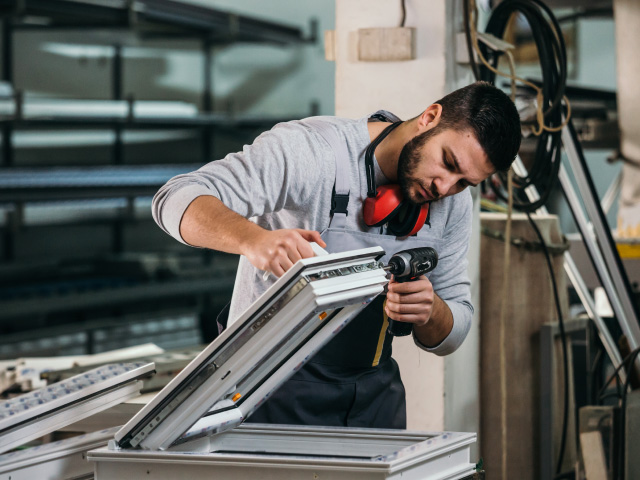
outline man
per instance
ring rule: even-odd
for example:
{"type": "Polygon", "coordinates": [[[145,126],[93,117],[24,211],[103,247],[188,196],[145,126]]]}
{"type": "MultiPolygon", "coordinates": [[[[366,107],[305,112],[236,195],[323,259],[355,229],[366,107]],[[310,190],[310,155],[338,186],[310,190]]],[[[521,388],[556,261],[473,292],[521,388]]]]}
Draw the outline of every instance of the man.
{"type": "Polygon", "coordinates": [[[508,170],[520,146],[520,122],[515,106],[502,91],[484,82],[477,82],[447,95],[413,119],[403,122],[387,111],[357,120],[321,117],[283,123],[260,135],[251,146],[191,173],[173,178],[155,195],[153,206],[154,218],[167,233],[187,244],[241,255],[229,317],[231,322],[297,260],[315,255],[309,242],[315,242],[332,252],[380,244],[389,255],[401,250],[430,245],[439,253],[438,266],[428,275],[404,284],[390,280],[386,297],[381,295],[251,416],[251,421],[298,424],[388,428],[406,428],[404,389],[396,363],[391,357],[391,336],[386,333],[387,318],[412,323],[415,343],[423,349],[442,356],[455,351],[467,335],[473,312],[465,263],[471,223],[471,196],[465,187],[477,185],[494,172],[508,170]],[[370,191],[377,186],[398,183],[408,205],[429,204],[428,219],[415,236],[399,237],[390,234],[388,226],[369,227],[364,220],[362,205],[370,191]],[[336,208],[336,185],[349,184],[348,205],[336,208]],[[364,167],[368,156],[370,170],[364,167]]]}

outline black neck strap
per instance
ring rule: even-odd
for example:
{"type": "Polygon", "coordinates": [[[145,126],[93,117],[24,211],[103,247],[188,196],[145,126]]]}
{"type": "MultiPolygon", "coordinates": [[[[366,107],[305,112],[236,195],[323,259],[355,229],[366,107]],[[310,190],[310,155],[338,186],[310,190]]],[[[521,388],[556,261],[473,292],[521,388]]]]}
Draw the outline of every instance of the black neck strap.
{"type": "Polygon", "coordinates": [[[377,147],[392,131],[403,123],[401,120],[388,126],[370,143],[365,152],[365,167],[367,179],[368,197],[375,197],[377,193],[375,181],[375,174],[373,160],[374,152],[377,147]]]}

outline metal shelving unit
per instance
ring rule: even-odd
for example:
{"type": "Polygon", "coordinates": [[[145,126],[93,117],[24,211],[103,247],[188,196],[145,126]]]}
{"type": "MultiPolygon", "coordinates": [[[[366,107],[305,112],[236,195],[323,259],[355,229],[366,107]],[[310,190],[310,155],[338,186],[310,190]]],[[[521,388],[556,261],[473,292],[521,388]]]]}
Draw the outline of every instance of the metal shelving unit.
{"type": "Polygon", "coordinates": [[[11,133],[14,128],[38,128],[57,125],[66,127],[109,126],[116,128],[117,137],[114,146],[114,164],[122,163],[122,128],[158,128],[199,127],[202,131],[203,158],[209,158],[211,151],[212,128],[243,128],[273,125],[282,119],[275,118],[237,118],[232,115],[221,115],[212,113],[213,99],[211,71],[213,46],[238,42],[254,42],[281,45],[298,45],[317,41],[316,22],[311,22],[311,35],[306,37],[299,28],[172,0],[0,0],[0,16],[2,20],[2,80],[13,85],[13,35],[15,31],[34,29],[38,30],[49,29],[67,30],[88,29],[114,30],[119,32],[113,39],[114,50],[112,74],[112,99],[117,102],[129,102],[128,114],[121,116],[78,116],[30,118],[24,116],[21,92],[17,92],[15,99],[15,114],[2,119],[3,161],[5,166],[13,166],[13,153],[11,143],[11,133]],[[123,51],[127,43],[119,30],[127,30],[142,38],[191,38],[201,42],[203,55],[203,73],[202,112],[190,117],[157,116],[141,118],[133,114],[133,99],[124,97],[123,80],[123,51]]]}
{"type": "Polygon", "coordinates": [[[216,43],[227,42],[266,42],[284,45],[309,40],[305,38],[300,28],[262,20],[207,7],[203,7],[172,0],[0,0],[0,16],[10,17],[13,28],[29,29],[50,28],[65,29],[120,29],[133,30],[137,33],[148,36],[203,38],[216,43]]]}
{"type": "Polygon", "coordinates": [[[199,169],[200,164],[172,165],[128,165],[77,167],[38,167],[9,169],[0,172],[0,202],[20,203],[34,201],[124,197],[131,199],[136,197],[151,196],[168,180],[176,175],[199,169]]]}
{"type": "MultiPolygon", "coordinates": [[[[0,124],[23,129],[33,129],[58,127],[67,128],[124,127],[128,129],[169,129],[197,127],[201,128],[212,127],[231,130],[246,128],[253,129],[267,125],[272,125],[279,122],[294,119],[290,117],[286,118],[280,117],[243,117],[214,113],[201,113],[192,117],[149,117],[145,118],[127,117],[92,117],[70,116],[62,118],[43,117],[37,118],[0,118],[0,124]]],[[[310,108],[309,115],[315,112],[310,108]]]]}
{"type": "MultiPolygon", "coordinates": [[[[115,279],[112,274],[123,254],[128,254],[125,241],[127,227],[157,229],[148,215],[140,215],[140,201],[149,199],[170,177],[196,169],[212,157],[214,135],[245,136],[291,118],[243,116],[213,111],[212,47],[239,42],[266,43],[278,46],[305,45],[316,40],[316,27],[313,21],[306,36],[301,28],[171,0],[0,0],[0,20],[2,24],[2,80],[14,89],[0,98],[0,129],[2,141],[2,161],[0,168],[0,227],[5,265],[0,271],[0,308],[0,330],[23,334],[31,320],[41,329],[61,326],[65,317],[79,326],[86,320],[115,317],[131,310],[139,314],[166,311],[172,298],[183,308],[189,304],[201,316],[200,324],[215,324],[215,314],[223,297],[230,296],[233,284],[230,257],[221,258],[211,252],[184,248],[173,242],[167,254],[177,263],[186,258],[196,265],[187,272],[179,269],[166,277],[142,277],[124,268],[115,279]],[[16,31],[101,31],[101,41],[113,46],[111,65],[111,100],[70,100],[32,98],[14,84],[14,40],[16,31]],[[203,82],[201,108],[180,102],[144,102],[126,94],[124,87],[124,52],[132,38],[148,40],[191,39],[202,51],[203,82]],[[103,276],[99,270],[88,265],[86,278],[69,273],[74,269],[59,268],[52,257],[49,267],[60,273],[53,279],[41,273],[45,270],[15,263],[18,234],[62,224],[75,228],[108,228],[112,253],[100,263],[103,267],[113,260],[103,276]],[[13,136],[16,131],[54,130],[90,131],[102,128],[114,133],[107,164],[63,167],[53,165],[23,166],[15,162],[13,136]],[[193,133],[202,161],[196,165],[192,155],[183,164],[126,164],[124,132],[137,130],[185,130],[193,133]],[[93,219],[87,213],[48,215],[48,210],[77,208],[89,211],[95,207],[93,219]],[[213,272],[212,267],[218,260],[224,264],[223,271],[213,272]]],[[[316,114],[316,106],[312,106],[299,117],[316,114]]]]}

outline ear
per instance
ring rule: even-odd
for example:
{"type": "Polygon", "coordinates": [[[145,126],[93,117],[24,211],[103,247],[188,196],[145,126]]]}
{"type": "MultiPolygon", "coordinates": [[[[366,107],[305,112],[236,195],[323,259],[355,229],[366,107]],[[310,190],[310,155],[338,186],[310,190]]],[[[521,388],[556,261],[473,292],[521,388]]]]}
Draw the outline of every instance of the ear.
{"type": "Polygon", "coordinates": [[[419,133],[422,133],[429,130],[434,127],[437,126],[441,118],[442,110],[442,106],[439,104],[432,104],[418,117],[417,126],[419,133]]]}

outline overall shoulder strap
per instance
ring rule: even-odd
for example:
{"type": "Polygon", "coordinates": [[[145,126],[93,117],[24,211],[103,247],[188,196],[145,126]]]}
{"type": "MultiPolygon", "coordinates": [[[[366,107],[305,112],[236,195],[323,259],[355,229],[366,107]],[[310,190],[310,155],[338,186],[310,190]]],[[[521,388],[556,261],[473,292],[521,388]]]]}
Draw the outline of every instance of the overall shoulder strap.
{"type": "Polygon", "coordinates": [[[305,123],[313,127],[318,134],[326,141],[331,148],[333,152],[336,169],[336,176],[332,195],[331,212],[332,217],[329,226],[336,228],[343,228],[346,224],[347,209],[349,201],[350,185],[348,154],[346,143],[338,134],[334,126],[330,123],[319,118],[309,118],[304,120],[305,123]]]}

